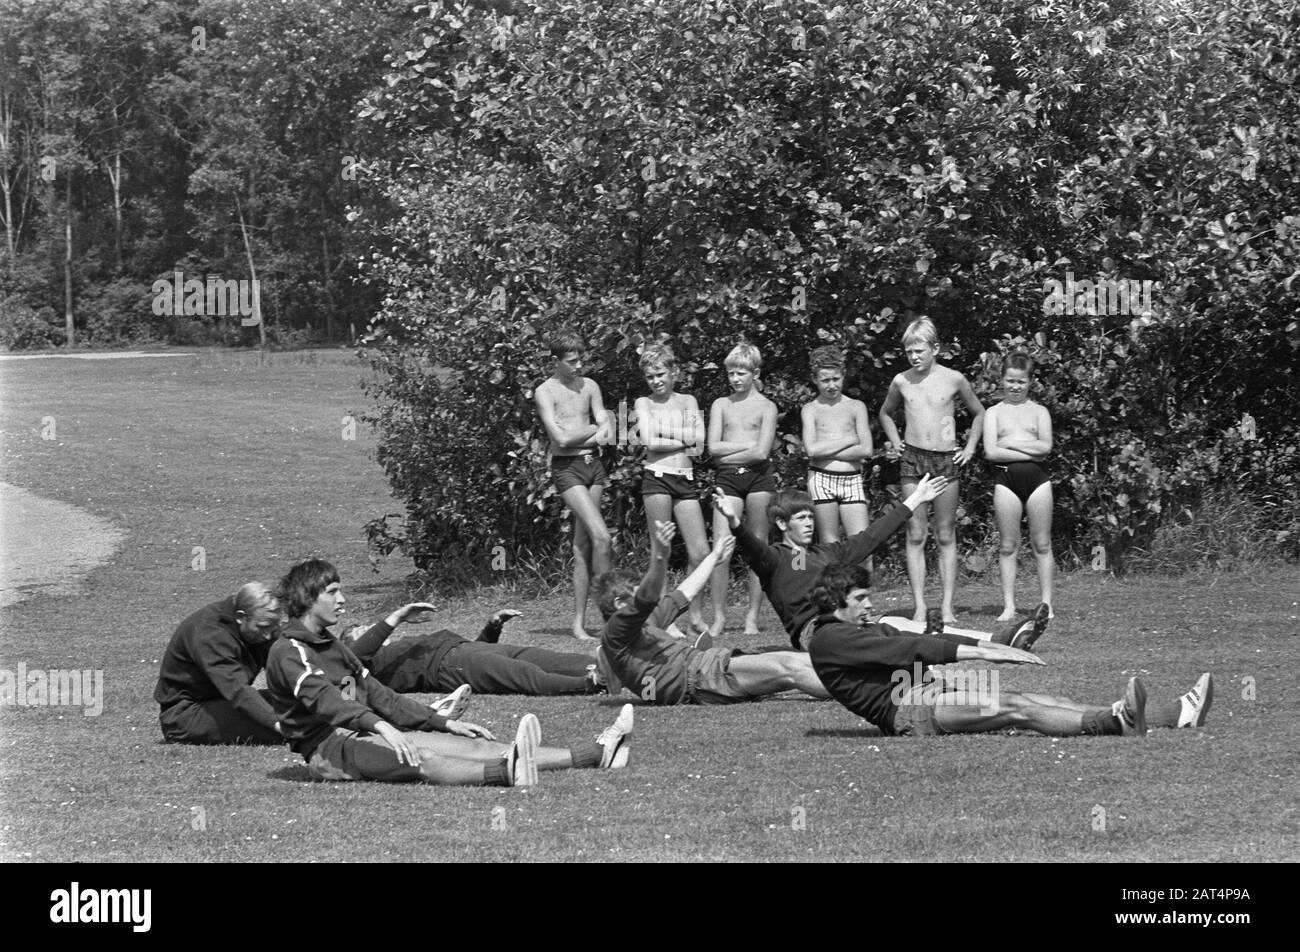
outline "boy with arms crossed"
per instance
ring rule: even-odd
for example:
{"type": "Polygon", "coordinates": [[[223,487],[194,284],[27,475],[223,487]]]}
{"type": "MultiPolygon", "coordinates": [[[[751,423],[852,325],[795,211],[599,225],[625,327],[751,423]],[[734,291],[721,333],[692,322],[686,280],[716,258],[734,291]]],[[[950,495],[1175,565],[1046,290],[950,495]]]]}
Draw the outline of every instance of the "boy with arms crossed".
{"type": "MultiPolygon", "coordinates": [[[[651,395],[635,400],[638,434],[646,449],[641,489],[649,534],[653,539],[657,523],[676,521],[686,545],[690,567],[693,571],[709,553],[708,540],[695,477],[693,457],[699,454],[705,439],[704,422],[694,396],[675,393],[677,363],[671,348],[663,344],[651,344],[644,348],[639,363],[651,395]]],[[[693,596],[690,606],[690,621],[695,628],[704,628],[698,597],[693,596]]]]}
{"type": "MultiPolygon", "coordinates": [[[[581,767],[616,767],[627,762],[625,738],[632,732],[632,709],[628,705],[596,742],[568,749],[540,747],[541,729],[534,715],[523,715],[513,745],[498,744],[490,731],[475,724],[448,719],[380,684],[328,627],[339,620],[345,602],[336,568],[324,560],[310,559],[292,566],[279,585],[291,622],[271,648],[267,666],[268,689],[284,735],[293,750],[304,758],[313,777],[322,780],[420,781],[433,784],[526,786],[537,783],[537,771],[581,767]]],[[[374,627],[389,631],[424,606],[417,603],[400,608],[374,627]]]]}
{"type": "Polygon", "coordinates": [[[801,413],[803,449],[809,458],[808,491],[813,500],[818,542],[825,544],[839,541],[841,522],[846,536],[856,535],[867,527],[869,519],[868,506],[863,484],[863,464],[874,453],[866,405],[861,401],[843,396],[845,361],[840,347],[826,346],[813,350],[810,359],[813,380],[819,396],[803,406],[801,413]]]}
{"type": "Polygon", "coordinates": [[[612,695],[626,685],[646,701],[658,705],[739,703],[794,689],[819,699],[828,698],[806,655],[788,650],[751,655],[708,644],[711,636],[704,632],[695,646],[667,634],[664,628],[679,616],[708,579],[718,560],[731,553],[736,541],[730,534],[719,538],[710,552],[673,593],[662,597],[674,525],[663,520],[655,526],[649,566],[638,587],[634,574],[620,569],[597,579],[597,602],[608,619],[596,659],[612,695]]]}
{"type": "MultiPolygon", "coordinates": [[[[728,354],[725,365],[732,393],[713,402],[709,416],[708,448],[717,465],[716,485],[728,496],[742,501],[748,528],[759,538],[766,539],[769,531],[766,510],[777,485],[770,458],[775,437],[777,406],[758,391],[758,377],[762,358],[757,347],[741,343],[728,354]]],[[[719,560],[711,581],[714,618],[709,634],[716,639],[725,628],[726,598],[730,567],[730,555],[719,560]]],[[[757,634],[762,592],[757,576],[751,571],[749,575],[748,604],[744,626],[745,634],[757,634]]],[[[726,517],[715,508],[713,522],[714,540],[731,533],[726,517]]]]}
{"type": "MultiPolygon", "coordinates": [[[[984,410],[963,374],[936,363],[938,333],[930,319],[913,321],[904,332],[903,344],[911,369],[895,376],[879,414],[887,442],[887,454],[890,459],[900,459],[900,483],[905,495],[926,475],[948,479],[948,490],[934,502],[934,507],[942,589],[942,616],[945,623],[956,623],[953,607],[957,569],[956,516],[959,500],[957,470],[972,459],[983,431],[984,410]],[[965,447],[956,449],[955,400],[959,395],[973,417],[965,447]],[[904,444],[892,417],[903,406],[908,444],[904,444]]],[[[914,602],[914,621],[926,621],[924,545],[926,541],[928,509],[917,509],[908,526],[906,561],[914,602]]]]}
{"type": "Polygon", "coordinates": [[[533,399],[550,442],[552,476],[556,489],[575,518],[573,531],[575,611],[572,634],[580,640],[596,640],[584,630],[590,579],[609,570],[611,562],[611,536],[600,509],[607,476],[600,455],[600,447],[611,440],[611,424],[598,385],[582,374],[587,342],[573,332],[562,329],[549,343],[553,359],[553,375],[536,388],[533,399]]]}
{"type": "Polygon", "coordinates": [[[1015,585],[1022,513],[1028,514],[1031,543],[1037,564],[1041,597],[1051,613],[1054,575],[1054,560],[1051,537],[1054,489],[1041,463],[1053,448],[1052,420],[1046,408],[1028,398],[1035,365],[1027,354],[1017,353],[1004,357],[1002,371],[1003,401],[989,409],[983,420],[984,454],[995,470],[994,506],[999,532],[1000,571],[1004,608],[998,620],[1005,621],[1015,616],[1015,585]]]}

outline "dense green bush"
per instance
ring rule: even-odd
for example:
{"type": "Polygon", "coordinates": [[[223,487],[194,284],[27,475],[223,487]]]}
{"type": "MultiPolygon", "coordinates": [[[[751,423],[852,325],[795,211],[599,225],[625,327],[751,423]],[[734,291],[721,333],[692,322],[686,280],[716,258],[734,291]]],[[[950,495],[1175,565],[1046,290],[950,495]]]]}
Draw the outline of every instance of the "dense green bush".
{"type": "Polygon", "coordinates": [[[40,349],[61,343],[63,336],[62,328],[56,324],[56,316],[51,308],[34,309],[16,296],[0,293],[0,348],[7,350],[40,349]]]}
{"type": "MultiPolygon", "coordinates": [[[[703,407],[726,390],[720,360],[742,334],[765,352],[765,390],[781,408],[779,469],[796,482],[804,464],[789,449],[807,387],[806,354],[827,340],[845,344],[853,358],[850,392],[876,410],[901,362],[899,336],[907,321],[927,314],[948,338],[944,357],[993,397],[992,365],[1007,346],[1028,345],[1042,360],[1039,396],[1055,414],[1060,546],[1120,568],[1126,548],[1147,543],[1168,513],[1217,482],[1280,497],[1296,478],[1296,459],[1279,448],[1296,443],[1297,235],[1300,188],[1300,97],[1297,8],[1284,2],[1092,3],[962,0],[952,4],[706,3],[688,0],[613,6],[591,0],[544,0],[511,6],[513,20],[474,4],[437,4],[412,26],[379,91],[362,110],[396,151],[374,177],[397,216],[382,227],[366,273],[386,293],[366,351],[378,371],[380,458],[407,510],[404,526],[389,529],[422,564],[449,550],[476,556],[499,542],[527,548],[556,537],[562,509],[545,479],[545,447],[530,395],[547,370],[543,339],[560,324],[582,328],[594,346],[589,370],[612,407],[641,393],[635,350],[648,339],[670,337],[703,407]],[[1081,278],[1160,282],[1148,315],[1047,307],[1047,287],[1071,273],[1081,278]],[[1250,412],[1274,468],[1226,462],[1226,432],[1250,412]]],[[[635,449],[620,451],[614,471],[614,521],[639,521],[635,449]]],[[[982,532],[990,496],[984,480],[968,480],[966,527],[982,532]]]]}

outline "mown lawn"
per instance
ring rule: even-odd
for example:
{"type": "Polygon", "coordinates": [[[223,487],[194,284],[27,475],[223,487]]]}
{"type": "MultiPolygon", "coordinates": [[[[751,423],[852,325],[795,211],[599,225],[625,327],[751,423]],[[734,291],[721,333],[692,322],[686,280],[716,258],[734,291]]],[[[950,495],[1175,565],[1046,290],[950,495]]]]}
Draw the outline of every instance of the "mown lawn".
{"type": "MultiPolygon", "coordinates": [[[[1181,693],[1202,670],[1213,670],[1219,690],[1207,729],[1156,732],[1144,741],[1009,734],[917,740],[886,739],[836,705],[790,698],[731,708],[639,709],[632,764],[626,772],[548,774],[534,791],[313,783],[288,749],[205,749],[162,745],[151,695],[161,650],[179,618],[252,577],[275,577],[297,558],[322,553],[339,565],[355,616],[396,603],[409,564],[393,558],[372,572],[360,526],[378,514],[399,511],[373,458],[374,439],[363,425],[346,441],[343,416],[364,410],[360,365],[346,356],[276,355],[264,366],[253,356],[206,352],[195,358],[107,361],[42,360],[2,362],[3,480],[114,519],[130,536],[115,558],[85,581],[79,597],[37,598],[0,611],[0,668],[95,668],[104,670],[106,702],[99,718],[69,708],[0,708],[0,860],[803,860],[1294,860],[1300,853],[1296,666],[1300,585],[1293,565],[1254,575],[1117,581],[1086,572],[1060,579],[1057,620],[1041,645],[1047,669],[1002,671],[1002,686],[1109,703],[1139,671],[1157,696],[1181,693]],[[42,419],[55,417],[57,439],[41,440],[42,419]],[[205,568],[194,569],[195,546],[203,547],[205,568]]],[[[536,711],[551,742],[590,736],[614,716],[614,700],[479,698],[473,717],[507,735],[522,711],[536,711]]],[[[506,602],[526,612],[507,635],[562,648],[568,596],[524,600],[503,590],[448,601],[432,624],[473,632],[488,609],[506,602]]],[[[959,615],[971,626],[987,626],[998,609],[994,585],[978,581],[959,591],[959,615]]],[[[747,647],[783,642],[770,612],[764,636],[728,638],[747,647]]],[[[879,596],[882,609],[905,605],[900,589],[879,596]]],[[[1032,599],[1033,572],[1023,573],[1025,605],[1032,599]]]]}

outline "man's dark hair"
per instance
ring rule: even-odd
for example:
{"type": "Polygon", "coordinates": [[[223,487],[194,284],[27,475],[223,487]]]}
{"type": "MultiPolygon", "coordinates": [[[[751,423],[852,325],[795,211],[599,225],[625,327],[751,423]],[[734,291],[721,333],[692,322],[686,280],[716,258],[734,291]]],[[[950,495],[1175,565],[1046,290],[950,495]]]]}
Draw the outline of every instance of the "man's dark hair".
{"type": "Polygon", "coordinates": [[[636,589],[639,580],[634,573],[625,569],[615,569],[602,574],[595,579],[593,586],[596,602],[604,620],[608,621],[617,611],[615,601],[622,597],[631,597],[636,589]]]}
{"type": "Polygon", "coordinates": [[[550,352],[553,357],[560,358],[571,352],[586,353],[588,346],[584,338],[572,329],[562,328],[553,334],[549,341],[550,352]]]}
{"type": "Polygon", "coordinates": [[[853,589],[869,589],[871,585],[871,573],[861,564],[853,565],[833,565],[824,570],[812,589],[810,597],[819,614],[829,614],[847,606],[847,596],[853,589]]]}
{"type": "Polygon", "coordinates": [[[776,526],[778,518],[787,523],[795,515],[803,511],[814,512],[814,506],[811,496],[804,491],[787,489],[777,492],[769,504],[767,510],[767,515],[770,525],[776,526]]]}
{"type": "Polygon", "coordinates": [[[318,597],[329,585],[341,581],[338,572],[333,564],[322,559],[314,558],[295,563],[280,581],[278,594],[291,619],[297,619],[306,614],[318,597]]]}

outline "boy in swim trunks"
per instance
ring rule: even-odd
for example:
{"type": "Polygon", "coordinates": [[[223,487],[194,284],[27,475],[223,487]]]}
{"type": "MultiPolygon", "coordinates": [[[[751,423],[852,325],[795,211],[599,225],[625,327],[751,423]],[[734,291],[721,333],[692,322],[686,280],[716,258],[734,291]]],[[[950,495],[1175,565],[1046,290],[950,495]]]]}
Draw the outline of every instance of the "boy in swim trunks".
{"type": "Polygon", "coordinates": [[[829,697],[804,653],[779,651],[750,654],[711,645],[707,631],[695,645],[669,636],[664,630],[684,609],[704,585],[719,558],[730,554],[737,541],[731,534],[719,537],[710,553],[670,595],[662,597],[674,525],[662,520],[653,529],[650,565],[637,586],[635,575],[619,569],[597,579],[597,603],[608,619],[596,660],[611,694],[618,694],[624,685],[650,703],[658,705],[699,704],[729,704],[754,700],[789,690],[799,690],[820,700],[829,697]]]}
{"type": "MultiPolygon", "coordinates": [[[[648,531],[653,539],[657,522],[675,520],[686,546],[691,569],[696,568],[708,554],[709,546],[693,459],[702,451],[705,440],[704,420],[694,396],[675,393],[678,367],[673,351],[665,344],[651,344],[644,347],[639,363],[651,395],[635,401],[638,437],[646,448],[641,489],[648,531]]],[[[690,622],[697,628],[704,628],[704,623],[698,598],[693,598],[690,607],[690,622]]]]}
{"type": "Polygon", "coordinates": [[[801,409],[803,449],[809,458],[808,491],[813,500],[818,542],[825,545],[840,540],[841,523],[847,538],[864,530],[869,522],[869,511],[863,484],[863,463],[874,453],[866,405],[861,401],[843,396],[845,360],[840,347],[824,346],[814,350],[810,357],[811,373],[819,395],[801,409]]]}
{"type": "MultiPolygon", "coordinates": [[[[761,356],[758,348],[750,344],[740,344],[729,353],[725,362],[731,394],[713,401],[709,417],[708,448],[717,465],[715,484],[728,496],[743,502],[747,526],[754,535],[765,540],[769,530],[766,509],[777,486],[770,457],[775,437],[777,406],[758,391],[758,377],[761,366],[761,356]]],[[[730,570],[730,557],[720,558],[711,581],[714,616],[710,634],[717,639],[725,628],[726,593],[730,570]]],[[[762,599],[762,590],[757,575],[749,571],[748,602],[744,625],[745,634],[758,634],[758,614],[762,599]]],[[[713,519],[714,539],[730,534],[729,523],[724,513],[715,508],[713,519]]]]}
{"type": "Polygon", "coordinates": [[[1000,570],[1004,608],[998,620],[1005,621],[1016,615],[1014,594],[1022,514],[1028,514],[1030,536],[1039,576],[1040,600],[1051,608],[1053,595],[1054,559],[1052,545],[1053,487],[1041,463],[1053,448],[1052,420],[1046,408],[1028,398],[1034,367],[1032,359],[1024,353],[1015,353],[1004,358],[1002,370],[1003,401],[988,410],[983,421],[984,456],[995,468],[994,506],[999,532],[1000,570]]]}
{"type": "Polygon", "coordinates": [[[585,632],[585,618],[590,578],[608,571],[611,563],[611,538],[600,508],[607,477],[600,456],[600,446],[611,441],[611,424],[597,383],[583,376],[583,361],[588,347],[582,337],[571,331],[562,330],[549,341],[553,359],[553,375],[537,387],[533,398],[550,443],[550,468],[556,490],[574,516],[573,532],[575,612],[571,633],[580,640],[597,640],[585,632]]]}
{"type": "MultiPolygon", "coordinates": [[[[958,469],[972,459],[982,434],[984,410],[963,374],[937,363],[938,334],[933,322],[924,318],[910,323],[902,339],[911,369],[894,377],[879,414],[890,459],[900,459],[900,484],[906,496],[924,475],[949,479],[947,490],[933,503],[942,590],[941,607],[944,623],[956,623],[953,607],[957,569],[956,514],[959,502],[958,469]],[[956,448],[955,400],[959,395],[973,418],[965,447],[956,448]],[[903,443],[893,417],[900,407],[904,408],[907,444],[903,443]]],[[[925,622],[927,607],[924,594],[926,571],[924,548],[927,532],[928,506],[917,510],[908,524],[906,561],[914,602],[914,621],[925,622]]]]}

